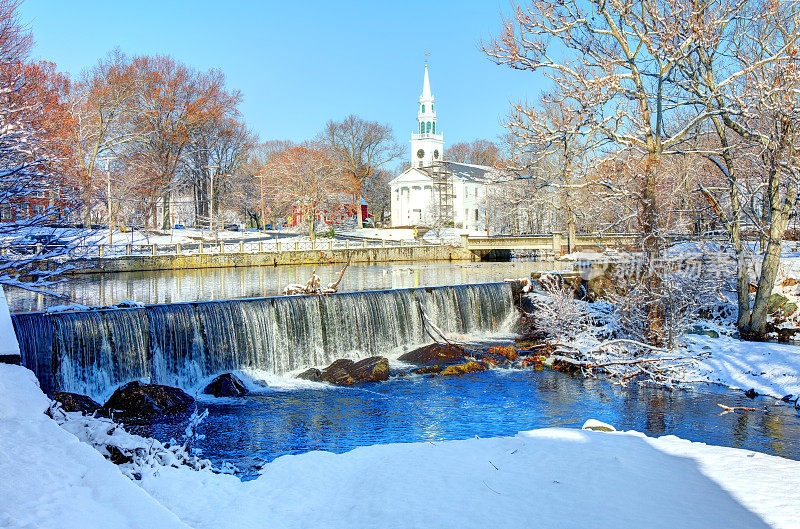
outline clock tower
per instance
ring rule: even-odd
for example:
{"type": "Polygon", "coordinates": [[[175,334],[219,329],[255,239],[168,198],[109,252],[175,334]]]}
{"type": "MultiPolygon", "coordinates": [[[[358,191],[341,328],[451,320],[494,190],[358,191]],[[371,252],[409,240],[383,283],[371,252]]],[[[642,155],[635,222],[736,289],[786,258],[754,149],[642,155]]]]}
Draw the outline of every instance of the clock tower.
{"type": "Polygon", "coordinates": [[[424,75],[423,90],[419,100],[417,123],[417,128],[411,136],[411,166],[417,168],[432,166],[434,162],[441,161],[444,155],[443,143],[443,136],[437,129],[437,119],[434,104],[434,99],[430,89],[428,69],[426,64],[424,75]]]}

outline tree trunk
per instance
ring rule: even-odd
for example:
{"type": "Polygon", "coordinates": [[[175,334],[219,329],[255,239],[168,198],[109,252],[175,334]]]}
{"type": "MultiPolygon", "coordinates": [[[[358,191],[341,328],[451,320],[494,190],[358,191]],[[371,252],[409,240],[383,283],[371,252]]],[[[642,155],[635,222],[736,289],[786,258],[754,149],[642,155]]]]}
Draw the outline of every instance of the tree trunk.
{"type": "Polygon", "coordinates": [[[316,211],[315,206],[312,202],[312,205],[308,208],[309,216],[308,220],[309,226],[309,237],[313,242],[315,239],[315,229],[316,211]]]}
{"type": "Polygon", "coordinates": [[[575,214],[570,209],[568,212],[569,217],[568,220],[568,252],[571,253],[575,251],[575,239],[576,233],[575,218],[575,214]]]}
{"type": "Polygon", "coordinates": [[[797,197],[797,192],[795,186],[788,186],[784,199],[780,197],[779,173],[774,160],[769,175],[768,189],[769,205],[769,235],[756,292],[755,302],[748,323],[741,332],[743,337],[754,339],[763,339],[766,328],[766,319],[770,299],[780,263],[781,243],[788,221],[789,214],[797,197]]]}
{"type": "Polygon", "coordinates": [[[162,202],[163,200],[163,204],[162,227],[161,225],[162,230],[166,230],[170,229],[171,223],[170,200],[170,193],[168,192],[163,195],[162,202]]]}

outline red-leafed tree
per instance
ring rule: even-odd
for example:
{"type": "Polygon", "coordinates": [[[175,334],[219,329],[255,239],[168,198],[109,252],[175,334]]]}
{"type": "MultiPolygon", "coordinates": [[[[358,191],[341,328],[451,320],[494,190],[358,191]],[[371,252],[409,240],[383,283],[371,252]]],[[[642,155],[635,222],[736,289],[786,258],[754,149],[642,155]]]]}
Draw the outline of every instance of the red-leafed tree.
{"type": "Polygon", "coordinates": [[[305,144],[287,149],[268,165],[267,181],[269,190],[279,204],[299,210],[303,215],[303,221],[307,223],[310,239],[315,239],[315,224],[321,212],[338,208],[344,196],[357,192],[360,183],[341,163],[336,152],[322,143],[305,143],[305,144]]]}
{"type": "Polygon", "coordinates": [[[54,64],[46,62],[31,63],[26,60],[32,42],[29,32],[19,23],[16,12],[18,2],[0,0],[0,237],[7,250],[0,259],[0,283],[38,290],[45,287],[61,269],[46,272],[38,270],[40,261],[70,251],[70,244],[33,246],[31,242],[42,242],[55,231],[45,226],[61,222],[66,218],[73,203],[72,194],[75,184],[75,159],[73,155],[71,133],[73,125],[68,106],[69,83],[65,77],[57,72],[54,64]]]}

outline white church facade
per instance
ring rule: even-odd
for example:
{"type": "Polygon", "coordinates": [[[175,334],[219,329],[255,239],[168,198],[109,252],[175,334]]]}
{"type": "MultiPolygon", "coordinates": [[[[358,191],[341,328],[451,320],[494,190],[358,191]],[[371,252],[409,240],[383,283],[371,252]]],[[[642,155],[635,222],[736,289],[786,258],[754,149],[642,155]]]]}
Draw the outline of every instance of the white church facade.
{"type": "Polygon", "coordinates": [[[448,179],[445,203],[454,227],[475,231],[486,231],[487,185],[499,177],[496,169],[491,167],[446,161],[443,134],[438,130],[435,103],[430,87],[428,69],[426,64],[424,75],[423,90],[419,100],[416,131],[411,134],[411,166],[390,181],[392,226],[433,225],[440,217],[443,187],[441,178],[436,181],[435,174],[446,174],[448,179]]]}

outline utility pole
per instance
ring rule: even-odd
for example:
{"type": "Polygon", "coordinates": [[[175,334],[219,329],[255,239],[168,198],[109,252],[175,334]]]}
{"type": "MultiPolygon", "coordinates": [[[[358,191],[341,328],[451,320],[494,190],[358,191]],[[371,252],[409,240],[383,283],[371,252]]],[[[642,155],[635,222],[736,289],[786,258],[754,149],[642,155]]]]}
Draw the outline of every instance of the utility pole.
{"type": "MultiPolygon", "coordinates": [[[[260,183],[261,205],[261,216],[262,232],[266,233],[266,225],[265,206],[264,189],[264,185],[263,180],[265,179],[263,174],[259,176],[260,183]]],[[[275,229],[274,225],[272,229],[275,229]]]]}
{"type": "Polygon", "coordinates": [[[208,168],[210,176],[210,184],[208,196],[209,198],[209,232],[211,236],[217,238],[215,237],[214,210],[214,170],[218,167],[215,165],[209,165],[208,168]]]}
{"type": "Polygon", "coordinates": [[[111,179],[109,169],[109,157],[104,159],[105,170],[107,178],[107,224],[109,232],[109,245],[113,245],[113,234],[112,211],[111,179]]]}

